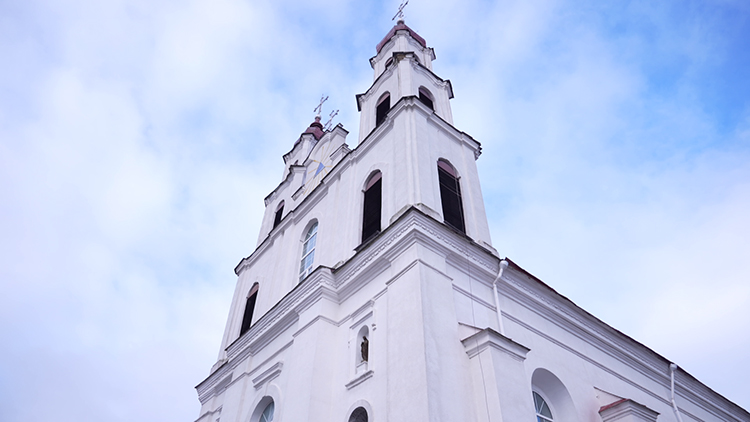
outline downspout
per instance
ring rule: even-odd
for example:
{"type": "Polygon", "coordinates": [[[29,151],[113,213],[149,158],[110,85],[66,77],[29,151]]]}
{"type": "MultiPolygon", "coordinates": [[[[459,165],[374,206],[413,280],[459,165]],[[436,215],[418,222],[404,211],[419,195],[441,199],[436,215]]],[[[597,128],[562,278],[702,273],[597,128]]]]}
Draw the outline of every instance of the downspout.
{"type": "Polygon", "coordinates": [[[499,333],[504,336],[505,335],[504,328],[501,315],[499,296],[498,292],[497,285],[501,278],[505,269],[506,269],[508,265],[508,260],[504,259],[500,262],[498,274],[493,284],[493,289],[495,301],[497,320],[498,321],[499,333]]]}
{"type": "Polygon", "coordinates": [[[677,406],[675,400],[675,372],[678,367],[676,364],[672,363],[670,364],[671,392],[671,403],[674,412],[678,421],[682,422],[682,420],[677,406]]]}

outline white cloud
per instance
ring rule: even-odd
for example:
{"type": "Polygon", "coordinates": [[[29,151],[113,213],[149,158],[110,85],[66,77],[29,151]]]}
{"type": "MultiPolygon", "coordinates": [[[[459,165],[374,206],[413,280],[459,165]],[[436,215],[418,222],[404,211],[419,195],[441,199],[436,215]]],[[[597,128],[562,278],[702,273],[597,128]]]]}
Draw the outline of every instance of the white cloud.
{"type": "MultiPolygon", "coordinates": [[[[199,415],[194,387],[215,361],[235,280],[232,268],[255,247],[264,198],[281,178],[281,157],[312,118],[312,110],[322,92],[331,96],[327,106],[341,109],[340,120],[351,133],[348,144],[355,145],[359,122],[353,95],[366,90],[372,78],[367,60],[388,28],[396,6],[336,1],[321,3],[195,0],[187,2],[35,2],[0,6],[0,56],[10,58],[0,70],[0,248],[0,279],[7,294],[0,296],[0,335],[9,340],[2,349],[1,420],[191,420],[199,415]]],[[[750,106],[740,104],[742,119],[725,128],[712,102],[712,78],[743,81],[721,67],[734,52],[722,25],[743,30],[727,14],[748,12],[741,3],[719,2],[705,20],[700,7],[684,10],[675,3],[589,3],[550,1],[410,3],[406,20],[437,50],[436,74],[454,81],[454,122],[485,145],[479,165],[496,248],[597,316],[675,361],[719,392],[745,406],[750,393],[743,370],[750,330],[747,251],[750,180],[747,168],[750,106]]]]}

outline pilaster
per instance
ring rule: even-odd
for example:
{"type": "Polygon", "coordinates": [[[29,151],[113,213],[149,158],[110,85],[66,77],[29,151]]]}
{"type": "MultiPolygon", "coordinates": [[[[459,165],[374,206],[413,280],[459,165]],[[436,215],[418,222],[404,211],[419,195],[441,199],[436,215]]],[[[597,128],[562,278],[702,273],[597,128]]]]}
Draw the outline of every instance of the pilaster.
{"type": "Polygon", "coordinates": [[[534,412],[531,388],[527,378],[524,363],[529,349],[500,334],[491,328],[485,328],[462,341],[466,352],[470,359],[473,382],[475,403],[478,416],[477,420],[481,422],[510,422],[527,420],[534,412]]]}

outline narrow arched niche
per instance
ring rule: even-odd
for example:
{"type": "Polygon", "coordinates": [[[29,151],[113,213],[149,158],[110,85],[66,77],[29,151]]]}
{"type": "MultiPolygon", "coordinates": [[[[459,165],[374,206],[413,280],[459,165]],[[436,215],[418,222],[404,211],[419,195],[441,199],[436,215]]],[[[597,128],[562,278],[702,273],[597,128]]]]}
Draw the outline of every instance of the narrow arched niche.
{"type": "Polygon", "coordinates": [[[356,337],[355,364],[355,373],[360,374],[366,372],[368,369],[370,358],[370,345],[371,347],[369,329],[367,325],[363,325],[359,330],[356,337]]]}
{"type": "MultiPolygon", "coordinates": [[[[532,390],[541,396],[550,408],[553,422],[574,422],[578,420],[577,413],[572,399],[567,389],[560,379],[547,369],[541,368],[537,368],[532,375],[532,390]]],[[[534,400],[533,396],[528,399],[533,401],[534,400]]]]}

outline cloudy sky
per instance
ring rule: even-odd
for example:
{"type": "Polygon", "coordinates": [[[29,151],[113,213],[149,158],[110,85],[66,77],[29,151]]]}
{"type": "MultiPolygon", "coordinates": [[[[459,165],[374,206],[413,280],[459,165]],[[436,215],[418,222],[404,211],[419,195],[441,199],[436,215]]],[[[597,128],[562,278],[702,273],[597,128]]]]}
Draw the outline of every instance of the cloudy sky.
{"type": "MultiPolygon", "coordinates": [[[[194,389],[215,361],[235,281],[233,268],[256,244],[264,197],[281,179],[283,155],[314,117],[313,108],[322,93],[330,95],[324,113],[340,108],[339,121],[350,131],[349,145],[357,145],[358,117],[354,95],[365,91],[373,79],[368,60],[389,28],[399,1],[111,0],[0,0],[0,356],[0,421],[193,421],[199,413],[194,389]]],[[[410,1],[406,21],[436,49],[435,72],[454,83],[454,123],[484,145],[478,162],[495,248],[587,310],[675,362],[727,398],[750,408],[750,129],[750,3],[743,0],[621,1],[583,0],[410,1]]]]}

